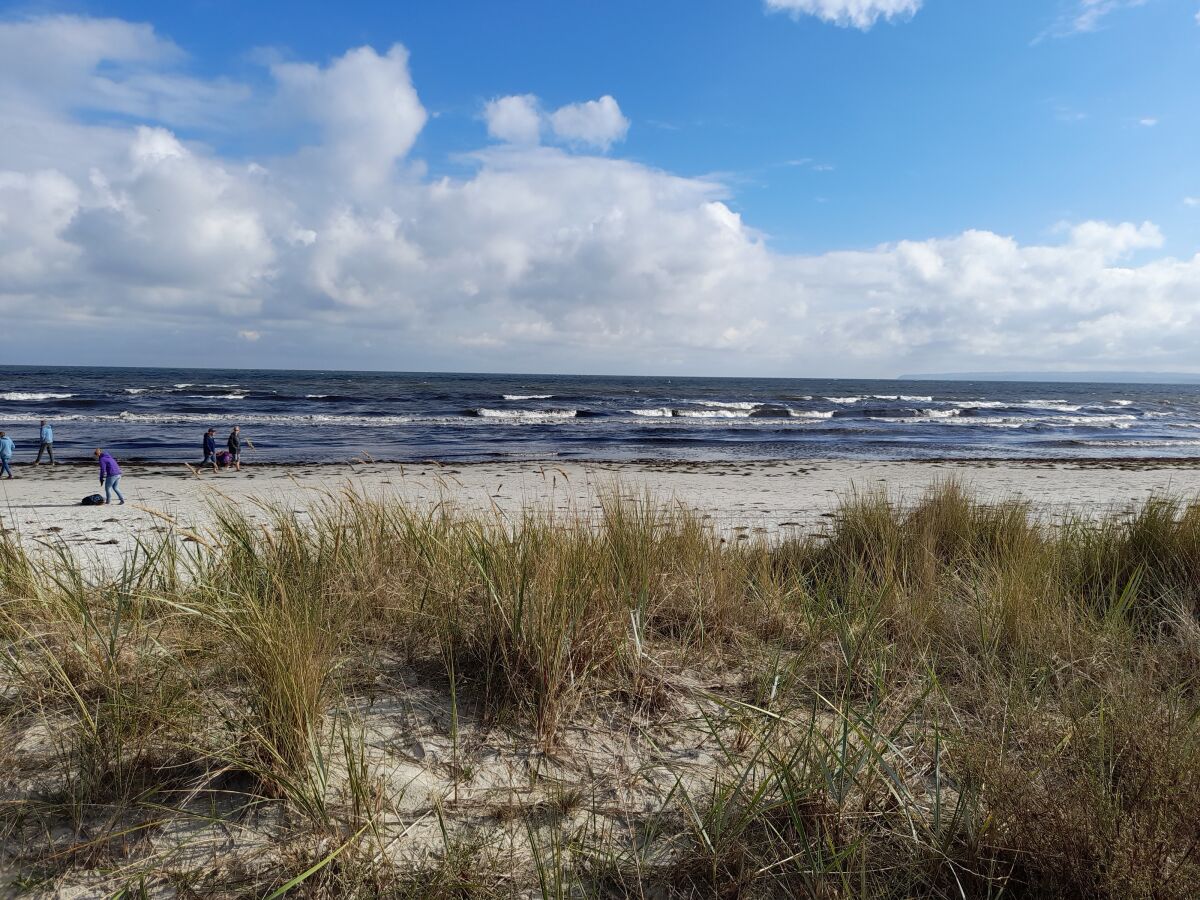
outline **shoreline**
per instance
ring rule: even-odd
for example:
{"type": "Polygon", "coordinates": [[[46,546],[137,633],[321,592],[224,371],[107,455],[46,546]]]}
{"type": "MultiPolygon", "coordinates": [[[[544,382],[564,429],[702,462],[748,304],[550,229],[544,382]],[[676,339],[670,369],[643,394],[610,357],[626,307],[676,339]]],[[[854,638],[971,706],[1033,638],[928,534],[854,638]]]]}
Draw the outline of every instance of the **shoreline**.
{"type": "MultiPolygon", "coordinates": [[[[747,457],[695,460],[648,457],[618,458],[565,458],[550,456],[510,457],[500,456],[484,459],[461,459],[430,457],[407,459],[350,457],[324,460],[243,460],[244,469],[283,469],[301,467],[423,466],[456,467],[481,467],[501,465],[612,467],[634,466],[663,468],[684,467],[719,467],[743,465],[804,465],[827,464],[900,465],[1023,465],[1044,467],[1071,466],[1081,468],[1123,467],[1141,469],[1174,468],[1200,468],[1199,456],[1113,456],[1091,457],[1049,456],[954,456],[898,457],[842,456],[805,457],[747,457]]],[[[194,460],[176,460],[114,454],[123,468],[195,468],[200,465],[194,460]]],[[[96,466],[90,455],[84,458],[70,458],[55,462],[54,468],[96,466]]],[[[51,468],[46,462],[35,467],[30,462],[11,462],[12,470],[27,472],[51,468]]]]}
{"type": "Polygon", "coordinates": [[[464,514],[515,518],[529,514],[563,517],[595,514],[600,496],[618,489],[622,495],[648,496],[697,511],[726,539],[783,538],[823,528],[839,502],[852,494],[881,490],[904,503],[916,502],[931,486],[955,479],[983,503],[1018,498],[1028,501],[1032,514],[1045,519],[1094,518],[1129,508],[1153,496],[1200,497],[1200,461],[1155,460],[883,461],[830,459],[806,461],[699,462],[651,460],[615,463],[545,461],[303,464],[247,463],[242,470],[194,475],[180,463],[152,464],[123,463],[125,506],[82,507],[79,500],[99,490],[92,464],[20,467],[16,479],[0,481],[0,528],[14,532],[25,546],[66,548],[104,566],[114,565],[143,538],[208,526],[213,502],[230,502],[259,516],[264,505],[284,506],[302,517],[321,497],[348,489],[418,507],[448,506],[464,514]]]}

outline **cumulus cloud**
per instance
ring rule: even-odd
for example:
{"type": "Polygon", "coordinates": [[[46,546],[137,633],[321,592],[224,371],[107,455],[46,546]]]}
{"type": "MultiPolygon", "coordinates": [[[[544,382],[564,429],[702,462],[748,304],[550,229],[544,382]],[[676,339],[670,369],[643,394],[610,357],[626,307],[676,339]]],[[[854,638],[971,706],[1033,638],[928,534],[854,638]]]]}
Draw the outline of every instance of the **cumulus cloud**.
{"type": "Polygon", "coordinates": [[[629,127],[629,121],[622,113],[615,99],[608,94],[599,99],[563,106],[550,115],[550,124],[555,134],[561,139],[606,150],[615,142],[624,139],[629,127]]]}
{"type": "Polygon", "coordinates": [[[271,68],[283,97],[322,128],[324,141],[319,150],[331,177],[348,180],[355,187],[374,190],[390,176],[393,164],[408,153],[428,118],[409,76],[407,49],[395,44],[382,56],[369,46],[353,49],[324,67],[306,63],[278,63],[271,68]]]}
{"type": "MultiPolygon", "coordinates": [[[[383,52],[359,47],[323,64],[276,64],[272,91],[253,101],[304,118],[317,132],[305,145],[259,161],[222,156],[166,120],[101,126],[59,100],[89,89],[63,80],[42,96],[26,84],[20,113],[38,124],[18,150],[0,141],[0,315],[0,353],[11,358],[42,336],[69,350],[123,334],[181,364],[211,362],[203,336],[231,342],[235,361],[252,342],[257,360],[280,365],[301,357],[324,365],[403,367],[415,360],[444,367],[701,371],[865,375],[918,369],[1045,368],[1065,362],[1092,368],[1188,368],[1200,337],[1200,259],[1155,258],[1165,239],[1154,223],[1084,222],[1061,227],[1050,240],[1031,244],[985,230],[816,255],[779,253],[733,209],[729,188],[716,179],[687,177],[586,150],[610,146],[628,126],[615,101],[595,100],[544,113],[534,97],[494,100],[483,113],[494,143],[472,155],[474,171],[457,177],[426,177],[410,156],[427,119],[401,47],[383,52]],[[539,133],[563,146],[536,143],[531,110],[539,133]]],[[[178,66],[179,50],[156,34],[129,25],[127,57],[152,71],[178,66]]],[[[51,19],[26,34],[91,33],[76,20],[51,19]]],[[[112,72],[102,47],[76,79],[112,72]]],[[[0,129],[19,114],[0,105],[0,129]]]]}
{"type": "Polygon", "coordinates": [[[923,0],[765,0],[767,10],[790,13],[793,17],[810,16],[841,26],[868,30],[881,19],[886,21],[909,18],[920,10],[923,0]]]}
{"type": "Polygon", "coordinates": [[[621,111],[618,103],[611,95],[605,95],[596,100],[568,104],[548,113],[542,112],[540,99],[532,94],[501,97],[487,103],[483,112],[489,134],[496,139],[515,144],[537,144],[544,129],[563,143],[607,151],[613,143],[623,140],[631,124],[621,111]]]}
{"type": "Polygon", "coordinates": [[[499,140],[520,144],[535,144],[539,142],[542,123],[542,115],[538,98],[531,94],[500,97],[488,102],[485,107],[484,114],[489,135],[499,140]]]}

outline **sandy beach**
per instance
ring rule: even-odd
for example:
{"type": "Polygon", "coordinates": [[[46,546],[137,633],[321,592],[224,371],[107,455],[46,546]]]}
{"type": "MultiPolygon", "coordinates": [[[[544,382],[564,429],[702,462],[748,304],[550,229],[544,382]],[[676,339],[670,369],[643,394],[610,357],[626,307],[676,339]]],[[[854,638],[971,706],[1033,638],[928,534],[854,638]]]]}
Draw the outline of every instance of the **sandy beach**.
{"type": "Polygon", "coordinates": [[[447,503],[464,512],[512,515],[524,508],[556,515],[585,514],[596,506],[598,494],[619,485],[623,493],[652,496],[700,511],[725,535],[777,535],[817,527],[843,497],[853,492],[883,489],[902,499],[915,499],[932,484],[956,478],[984,502],[1021,496],[1042,516],[1098,516],[1161,493],[1184,498],[1200,497],[1200,465],[1187,461],[1036,462],[996,461],[892,462],[831,460],[698,463],[565,464],[528,462],[439,465],[370,464],[313,466],[247,465],[242,470],[195,476],[183,465],[128,465],[121,483],[127,504],[83,508],[78,501],[98,489],[92,465],[18,466],[16,479],[0,481],[0,522],[32,547],[64,543],[84,558],[114,562],[141,537],[165,530],[172,522],[187,528],[205,528],[210,503],[226,498],[252,510],[259,504],[282,505],[301,514],[328,493],[350,489],[421,505],[447,503]]]}

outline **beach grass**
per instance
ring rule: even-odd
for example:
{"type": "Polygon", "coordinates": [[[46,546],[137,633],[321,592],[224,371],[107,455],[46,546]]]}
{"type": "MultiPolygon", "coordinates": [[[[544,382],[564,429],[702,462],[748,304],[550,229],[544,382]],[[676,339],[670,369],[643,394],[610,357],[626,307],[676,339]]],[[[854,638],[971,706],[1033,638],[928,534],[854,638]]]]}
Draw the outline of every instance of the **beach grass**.
{"type": "Polygon", "coordinates": [[[351,489],[312,498],[305,511],[216,501],[206,530],[177,529],[138,546],[116,571],[96,571],[60,547],[32,552],[9,531],[0,536],[0,890],[44,897],[67,885],[110,895],[448,897],[1193,897],[1200,883],[1200,505],[1160,497],[1095,520],[1040,521],[1025,502],[981,503],[950,481],[910,504],[875,491],[848,496],[822,531],[788,539],[724,536],[697,512],[613,486],[593,514],[463,515],[447,504],[418,508],[351,489]]]}

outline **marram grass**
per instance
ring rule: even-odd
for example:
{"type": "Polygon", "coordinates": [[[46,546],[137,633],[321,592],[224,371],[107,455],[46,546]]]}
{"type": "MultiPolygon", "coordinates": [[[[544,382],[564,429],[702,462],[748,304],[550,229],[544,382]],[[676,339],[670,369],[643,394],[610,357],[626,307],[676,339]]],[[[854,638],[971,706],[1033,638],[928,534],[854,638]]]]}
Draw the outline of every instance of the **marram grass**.
{"type": "Polygon", "coordinates": [[[595,517],[487,519],[347,492],[318,501],[304,519],[285,509],[215,506],[210,530],[184,543],[171,534],[128,555],[119,572],[96,575],[65,551],[28,554],[10,532],[0,538],[0,892],[49,896],[62,886],[111,895],[449,897],[1191,897],[1200,893],[1200,506],[1158,498],[1098,521],[1038,522],[1021,502],[981,505],[952,483],[905,507],[878,493],[848,497],[824,533],[786,541],[725,541],[690,510],[612,491],[595,517]]]}

